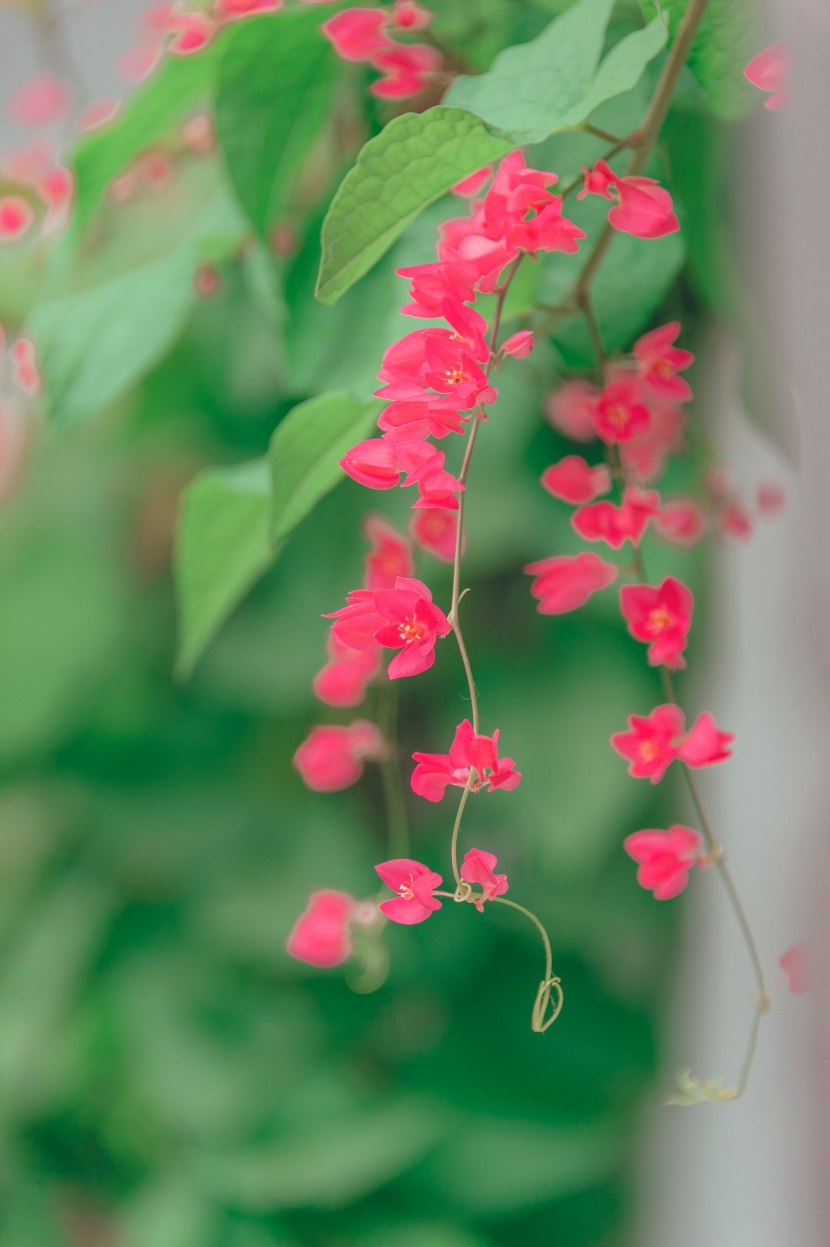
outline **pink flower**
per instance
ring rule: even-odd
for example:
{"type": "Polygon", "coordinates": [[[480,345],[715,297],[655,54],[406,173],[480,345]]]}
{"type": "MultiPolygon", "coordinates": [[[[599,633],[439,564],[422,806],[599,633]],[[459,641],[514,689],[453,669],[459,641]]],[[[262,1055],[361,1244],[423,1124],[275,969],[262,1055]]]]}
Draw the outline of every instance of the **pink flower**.
{"type": "Polygon", "coordinates": [[[733,734],[720,731],[709,712],[701,713],[688,733],[684,734],[685,720],[682,710],[672,703],[655,707],[649,716],[629,716],[629,731],[612,735],[611,744],[616,751],[630,762],[629,774],[637,778],[649,778],[653,784],[659,782],[671,762],[678,758],[692,769],[717,764],[731,756],[730,745],[735,738],[733,734]]]}
{"type": "MultiPolygon", "coordinates": [[[[441,560],[450,563],[454,562],[458,523],[458,512],[445,508],[423,508],[416,511],[410,522],[410,533],[417,546],[441,560]]],[[[467,541],[462,537],[462,553],[467,541]]]]}
{"type": "Polygon", "coordinates": [[[433,604],[429,588],[417,579],[398,576],[393,589],[375,590],[356,590],[349,594],[347,606],[329,616],[334,619],[333,632],[338,640],[354,649],[371,650],[379,645],[403,650],[390,663],[388,674],[391,679],[418,674],[433,665],[435,640],[450,632],[450,624],[443,612],[433,604]]]}
{"type": "Polygon", "coordinates": [[[537,576],[531,587],[531,594],[539,599],[538,613],[553,615],[565,613],[583,606],[593,593],[610,585],[618,577],[618,567],[601,559],[597,554],[585,552],[575,556],[554,556],[525,566],[524,572],[537,576]]]}
{"type": "Polygon", "coordinates": [[[750,83],[763,91],[774,93],[764,102],[766,108],[776,110],[785,107],[787,100],[787,89],[790,60],[787,45],[779,42],[771,45],[757,54],[745,67],[743,74],[750,83]]]}
{"type": "Polygon", "coordinates": [[[654,527],[660,537],[667,541],[683,546],[693,546],[703,536],[706,526],[706,520],[703,512],[697,503],[689,499],[677,498],[664,503],[654,518],[654,527]]]}
{"type": "Polygon", "coordinates": [[[572,454],[546,469],[541,478],[542,485],[552,496],[572,504],[586,503],[609,491],[611,487],[610,469],[605,465],[590,466],[584,458],[572,454]]]}
{"type": "Polygon", "coordinates": [[[18,241],[28,232],[34,222],[34,214],[29,203],[23,197],[10,195],[0,198],[0,245],[18,241]]]}
{"type": "Polygon", "coordinates": [[[367,683],[378,674],[381,664],[379,648],[374,650],[355,650],[339,641],[334,633],[330,631],[327,644],[329,660],[315,676],[312,685],[315,695],[325,704],[341,707],[350,707],[360,704],[365,696],[367,683]]]}
{"type": "Polygon", "coordinates": [[[394,444],[381,438],[373,438],[359,443],[346,452],[339,464],[347,474],[359,483],[373,489],[388,489],[397,486],[400,480],[401,470],[394,444]]]}
{"type": "Polygon", "coordinates": [[[503,355],[521,359],[527,357],[532,351],[534,347],[534,336],[531,330],[523,330],[515,333],[507,338],[502,344],[500,349],[503,355]]]}
{"type": "Polygon", "coordinates": [[[369,86],[369,92],[377,98],[390,99],[406,98],[419,93],[427,84],[429,75],[440,67],[443,58],[438,50],[427,44],[412,44],[406,45],[393,43],[381,51],[374,52],[367,58],[374,68],[382,71],[384,76],[369,86]]]}
{"type": "Polygon", "coordinates": [[[811,986],[811,980],[809,960],[809,945],[803,942],[792,946],[779,958],[779,966],[786,976],[790,992],[797,995],[805,994],[811,986]]]}
{"type": "Polygon", "coordinates": [[[329,39],[338,55],[346,61],[366,62],[372,54],[390,47],[391,41],[386,31],[389,13],[383,8],[355,7],[335,14],[323,23],[320,28],[325,37],[329,39]]]}
{"type": "Polygon", "coordinates": [[[670,764],[678,757],[685,723],[683,712],[675,704],[657,706],[649,716],[629,716],[629,731],[612,735],[611,742],[614,749],[630,762],[629,773],[632,777],[650,779],[653,784],[659,782],[670,764]]]}
{"type": "Polygon", "coordinates": [[[290,956],[321,968],[329,968],[345,962],[352,954],[350,924],[357,902],[349,893],[333,890],[320,890],[312,893],[305,911],[298,917],[286,942],[286,950],[290,956]]]}
{"type": "Polygon", "coordinates": [[[434,19],[434,14],[428,9],[419,4],[416,0],[395,0],[391,12],[391,18],[392,24],[400,29],[408,31],[420,31],[427,28],[434,19]]]}
{"type": "Polygon", "coordinates": [[[572,380],[559,387],[548,397],[545,407],[545,414],[552,425],[573,440],[581,442],[593,441],[596,435],[595,412],[599,391],[590,383],[584,380],[572,380]]]}
{"type": "Polygon", "coordinates": [[[52,74],[44,73],[28,80],[12,94],[9,103],[9,113],[13,120],[23,125],[33,127],[46,126],[64,120],[71,106],[72,92],[68,84],[52,74]]]}
{"type": "MultiPolygon", "coordinates": [[[[396,274],[410,280],[412,301],[402,308],[403,314],[431,318],[440,315],[443,302],[449,297],[465,303],[474,300],[477,275],[474,265],[462,263],[437,262],[405,267],[396,270],[396,274]]],[[[471,175],[469,182],[478,175],[471,175]]]]}
{"type": "Polygon", "coordinates": [[[640,388],[635,377],[619,375],[607,383],[596,400],[593,421],[595,431],[607,445],[627,441],[648,430],[651,418],[648,407],[643,403],[640,388]]]}
{"type": "Polygon", "coordinates": [[[660,502],[658,491],[643,490],[636,486],[630,485],[624,488],[622,506],[617,506],[606,500],[580,507],[573,515],[571,521],[576,532],[587,541],[604,541],[615,549],[619,549],[625,541],[631,541],[633,545],[638,546],[650,520],[658,513],[660,502]]]}
{"type": "Polygon", "coordinates": [[[718,512],[717,521],[721,531],[724,535],[740,540],[747,540],[753,533],[753,521],[744,504],[737,499],[733,499],[722,506],[718,512]]]}
{"type": "Polygon", "coordinates": [[[482,894],[471,898],[479,912],[483,912],[483,903],[507,892],[508,883],[506,874],[493,874],[498,859],[494,854],[473,848],[466,853],[459,872],[462,880],[471,884],[479,884],[482,888],[482,894]]]}
{"type": "Polygon", "coordinates": [[[486,184],[492,175],[493,169],[492,165],[487,165],[469,175],[454,185],[451,189],[451,193],[463,198],[475,196],[486,184]]]}
{"type": "Polygon", "coordinates": [[[382,881],[399,895],[380,903],[379,909],[390,921],[410,925],[424,921],[435,911],[441,908],[441,902],[435,899],[433,893],[441,885],[442,877],[419,862],[409,859],[393,859],[374,867],[382,881]]]}
{"type": "Polygon", "coordinates": [[[214,7],[214,13],[219,22],[228,22],[263,13],[274,12],[283,8],[285,0],[215,0],[214,7]]]}
{"type": "Polygon", "coordinates": [[[682,892],[687,885],[690,871],[701,856],[702,838],[698,832],[682,825],[672,825],[668,831],[656,830],[641,831],[628,836],[623,842],[625,850],[639,865],[637,880],[642,887],[652,891],[656,900],[668,900],[682,892]]]}
{"type": "Polygon", "coordinates": [[[758,488],[756,497],[758,510],[763,515],[768,517],[779,513],[784,506],[786,499],[784,491],[780,486],[772,483],[762,483],[758,488]]]}
{"type": "Polygon", "coordinates": [[[11,346],[9,351],[13,366],[12,379],[17,386],[30,396],[40,392],[42,385],[42,378],[37,367],[34,343],[30,339],[18,338],[11,346]]]}
{"type": "Polygon", "coordinates": [[[653,179],[641,176],[617,176],[604,160],[599,160],[591,172],[583,166],[585,185],[577,198],[582,198],[588,194],[597,194],[609,199],[617,198],[619,202],[609,211],[608,220],[615,229],[645,238],[656,238],[678,230],[679,223],[674,212],[670,193],[653,179]]]}
{"type": "Polygon", "coordinates": [[[474,791],[489,787],[491,791],[501,787],[507,792],[518,786],[522,775],[516,770],[512,758],[498,758],[498,729],[491,736],[476,735],[469,720],[465,719],[457,728],[449,754],[439,755],[416,752],[413,757],[417,764],[411,778],[411,784],[414,792],[432,802],[441,801],[447,785],[469,787],[474,791]],[[475,769],[475,777],[471,779],[471,769],[475,769]]]}
{"type": "Polygon", "coordinates": [[[649,664],[654,666],[662,664],[675,669],[686,666],[682,654],[686,647],[691,626],[694,601],[691,591],[674,577],[668,576],[657,588],[646,585],[625,585],[620,590],[620,603],[623,616],[633,637],[650,645],[647,656],[649,664]]]}
{"type": "Polygon", "coordinates": [[[191,55],[203,50],[211,41],[216,31],[216,25],[210,16],[195,11],[186,13],[172,15],[168,20],[167,29],[173,34],[167,50],[174,55],[191,55]]]}
{"type": "Polygon", "coordinates": [[[379,755],[383,742],[376,725],[364,720],[355,720],[350,726],[325,725],[315,727],[294,754],[293,763],[307,787],[316,792],[334,792],[350,787],[362,776],[364,759],[379,755]]]}
{"type": "Polygon", "coordinates": [[[720,763],[732,756],[731,745],[736,735],[722,731],[718,728],[713,716],[708,712],[702,712],[697,718],[680,746],[679,757],[688,767],[701,768],[720,763]]]}
{"type": "Polygon", "coordinates": [[[683,436],[686,420],[682,408],[676,404],[653,398],[647,403],[651,419],[649,427],[645,432],[619,444],[620,459],[626,476],[635,478],[643,483],[650,482],[658,478],[664,470],[669,454],[679,451],[683,445],[683,436]]]}
{"type": "Polygon", "coordinates": [[[410,577],[414,570],[411,548],[408,539],[392,528],[381,516],[371,515],[364,520],[363,533],[372,545],[365,561],[364,586],[369,589],[394,588],[397,576],[410,577]]]}
{"type": "Polygon", "coordinates": [[[412,505],[416,508],[441,508],[458,511],[459,504],[455,494],[464,491],[465,486],[444,469],[445,455],[425,441],[407,441],[396,444],[396,449],[400,465],[407,474],[402,483],[405,488],[417,482],[421,497],[412,505]]]}
{"type": "Polygon", "coordinates": [[[690,366],[694,360],[693,354],[672,345],[682,329],[680,323],[675,321],[644,334],[634,343],[633,354],[640,367],[641,376],[645,384],[659,396],[669,400],[682,402],[691,399],[693,393],[687,382],[676,375],[690,366]]]}

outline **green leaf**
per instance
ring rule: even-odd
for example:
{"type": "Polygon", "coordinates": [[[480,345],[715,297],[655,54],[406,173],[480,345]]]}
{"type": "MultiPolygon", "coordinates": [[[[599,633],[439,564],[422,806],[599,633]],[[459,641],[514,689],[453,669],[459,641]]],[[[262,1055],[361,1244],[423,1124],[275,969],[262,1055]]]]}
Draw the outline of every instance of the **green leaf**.
{"type": "Polygon", "coordinates": [[[94,214],[105,191],[112,181],[128,167],[136,157],[160,140],[198,104],[209,98],[221,40],[196,55],[185,57],[166,56],[155,74],[130,97],[123,111],[114,123],[93,132],[80,140],[72,160],[77,180],[76,200],[73,218],[73,229],[83,231],[94,214]]]}
{"type": "Polygon", "coordinates": [[[591,1186],[604,1176],[619,1157],[620,1132],[607,1124],[563,1126],[500,1118],[476,1117],[437,1148],[417,1173],[417,1180],[430,1175],[444,1198],[454,1206],[477,1217],[515,1215],[518,1209],[528,1208],[591,1186]]]}
{"type": "Polygon", "coordinates": [[[532,42],[504,49],[485,75],[457,77],[447,93],[445,103],[469,110],[495,129],[509,136],[513,144],[541,142],[554,132],[579,126],[601,103],[634,88],[646,66],[666,44],[666,30],[657,17],[649,25],[624,37],[599,64],[613,0],[581,0],[554,21],[532,42]]]}
{"type": "MultiPolygon", "coordinates": [[[[718,115],[728,119],[736,119],[745,115],[758,97],[758,93],[743,77],[742,70],[751,58],[769,41],[764,33],[760,6],[753,0],[709,0],[688,58],[688,65],[703,87],[711,107],[718,115]]],[[[654,0],[641,0],[646,14],[660,13],[668,24],[670,37],[674,38],[688,5],[688,0],[660,0],[658,7],[654,0]]]]}
{"type": "Polygon", "coordinates": [[[268,536],[270,501],[270,482],[267,462],[263,459],[234,467],[211,469],[200,474],[185,491],[179,522],[175,555],[175,576],[180,623],[180,645],[176,668],[181,675],[188,674],[220,626],[274,557],[268,536]]]}
{"type": "Polygon", "coordinates": [[[337,81],[337,59],[330,44],[319,33],[320,14],[314,9],[266,16],[238,24],[227,32],[219,68],[216,110],[217,130],[233,185],[250,220],[264,236],[283,210],[286,193],[323,122],[337,81]]]}
{"type": "Polygon", "coordinates": [[[271,439],[268,454],[272,485],[272,538],[279,543],[311,510],[321,498],[343,479],[344,474],[339,462],[347,450],[370,434],[381,407],[380,402],[363,403],[345,394],[328,392],[297,406],[280,422],[271,439]]]}
{"type": "Polygon", "coordinates": [[[438,1112],[432,1104],[413,1097],[392,1099],[373,1110],[343,1114],[312,1121],[282,1141],[243,1152],[204,1157],[205,1177],[213,1189],[241,1209],[264,1210],[314,1205],[337,1208],[357,1200],[398,1175],[427,1152],[444,1135],[448,1127],[447,1114],[438,1112]]]}
{"type": "Polygon", "coordinates": [[[197,263],[197,250],[190,245],[160,259],[137,267],[96,287],[39,305],[28,320],[28,330],[37,344],[39,364],[44,376],[50,416],[62,426],[73,425],[96,413],[121,396],[161,359],[182,331],[194,299],[193,279],[197,263]]]}
{"type": "Polygon", "coordinates": [[[461,109],[438,106],[420,114],[407,113],[394,119],[360,151],[356,164],[339,187],[323,224],[321,265],[316,294],[323,303],[332,304],[370,269],[424,208],[442,196],[459,180],[509,151],[512,144],[491,134],[480,121],[461,109]]]}

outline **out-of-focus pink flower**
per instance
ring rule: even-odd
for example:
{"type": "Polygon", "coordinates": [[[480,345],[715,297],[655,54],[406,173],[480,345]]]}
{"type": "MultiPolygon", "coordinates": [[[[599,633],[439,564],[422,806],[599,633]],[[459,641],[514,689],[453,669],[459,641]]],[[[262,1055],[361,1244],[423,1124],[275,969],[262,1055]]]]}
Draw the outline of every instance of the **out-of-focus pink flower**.
{"type": "Polygon", "coordinates": [[[585,552],[575,556],[554,556],[526,565],[523,570],[536,577],[531,587],[531,594],[539,599],[538,612],[544,614],[555,615],[569,612],[584,605],[593,593],[606,587],[615,581],[620,569],[593,553],[585,552]]]}
{"type": "Polygon", "coordinates": [[[690,767],[695,768],[707,767],[727,760],[732,754],[731,746],[735,739],[735,735],[719,729],[713,716],[708,712],[701,712],[679,747],[679,758],[690,767]]]}
{"type": "Polygon", "coordinates": [[[649,645],[647,656],[649,664],[654,666],[664,664],[673,670],[686,666],[682,654],[686,647],[691,626],[694,601],[691,591],[676,578],[669,576],[657,587],[645,585],[625,585],[620,590],[621,612],[633,637],[649,645]]]}
{"type": "Polygon", "coordinates": [[[590,466],[583,457],[571,455],[548,467],[541,477],[541,484],[552,496],[572,504],[586,503],[609,491],[611,487],[610,469],[605,465],[590,466]]]}
{"type": "Polygon", "coordinates": [[[687,885],[690,871],[701,856],[702,838],[699,833],[683,825],[673,825],[667,830],[644,830],[628,836],[623,842],[625,850],[634,861],[638,863],[637,880],[642,887],[652,891],[656,900],[668,900],[682,892],[687,885]]]}
{"type": "Polygon", "coordinates": [[[11,345],[9,353],[11,357],[13,367],[12,376],[13,382],[28,395],[33,396],[39,393],[42,387],[42,379],[36,363],[36,355],[34,343],[30,340],[25,338],[19,338],[11,345]]]}
{"type": "Polygon", "coordinates": [[[71,170],[63,166],[54,166],[45,172],[37,181],[37,188],[45,203],[51,208],[57,209],[65,207],[71,200],[74,188],[74,178],[71,170]]]}
{"type": "Polygon", "coordinates": [[[264,13],[274,12],[283,8],[285,0],[214,0],[214,15],[219,22],[225,23],[264,13]]]}
{"type": "Polygon", "coordinates": [[[787,92],[790,64],[789,50],[786,44],[779,42],[771,45],[760,52],[748,63],[743,72],[746,79],[753,85],[764,91],[773,93],[764,102],[766,108],[776,110],[785,107],[787,103],[787,92]]]}
{"type": "Polygon", "coordinates": [[[344,963],[352,955],[352,943],[350,925],[357,903],[349,893],[328,889],[312,892],[305,911],[298,917],[286,942],[286,950],[291,957],[321,968],[328,968],[344,963]]]}
{"type": "Polygon", "coordinates": [[[367,685],[379,672],[381,665],[380,650],[355,650],[339,641],[331,631],[327,643],[328,661],[315,676],[312,683],[313,692],[325,704],[340,707],[349,707],[359,705],[364,699],[367,685]]]}
{"type": "Polygon", "coordinates": [[[395,0],[390,15],[392,24],[402,30],[417,32],[426,29],[434,19],[434,14],[428,9],[419,4],[416,0],[395,0]]]}
{"type": "Polygon", "coordinates": [[[521,776],[511,758],[498,758],[498,729],[490,736],[476,735],[469,720],[465,720],[457,727],[449,754],[442,755],[417,752],[412,756],[417,764],[411,778],[412,790],[429,801],[437,802],[442,799],[447,785],[470,787],[474,792],[486,787],[493,791],[499,787],[508,792],[518,786],[521,776]]]}
{"type": "Polygon", "coordinates": [[[700,540],[706,530],[706,518],[701,508],[694,500],[679,498],[664,502],[653,521],[654,527],[659,536],[665,540],[678,545],[690,547],[700,540]]]}
{"type": "Polygon", "coordinates": [[[777,514],[783,509],[786,499],[784,491],[781,487],[773,483],[762,483],[758,488],[756,496],[758,510],[762,515],[769,517],[777,514]]]}
{"type": "Polygon", "coordinates": [[[332,792],[342,790],[357,782],[363,772],[363,760],[379,755],[383,742],[376,725],[364,720],[357,720],[348,726],[328,725],[315,727],[294,754],[293,763],[308,788],[320,792],[332,792]]]}
{"type": "Polygon", "coordinates": [[[369,85],[369,92],[377,98],[386,99],[407,98],[417,94],[427,86],[429,75],[441,67],[442,57],[438,50],[427,44],[392,44],[383,50],[372,54],[368,59],[371,65],[382,72],[383,76],[369,85]]]}
{"type": "Polygon", "coordinates": [[[597,194],[609,199],[618,198],[618,203],[609,211],[608,220],[615,229],[644,238],[657,238],[679,230],[679,223],[674,212],[670,193],[652,178],[640,176],[617,176],[604,160],[599,160],[591,171],[584,167],[585,185],[578,195],[581,199],[587,194],[597,194]]]}
{"type": "Polygon", "coordinates": [[[181,141],[187,149],[199,155],[207,155],[215,149],[216,143],[215,129],[211,115],[205,111],[198,111],[186,119],[181,126],[180,133],[181,141]]]}
{"type": "Polygon", "coordinates": [[[628,441],[648,430],[651,420],[649,409],[643,402],[641,390],[636,377],[619,375],[609,381],[596,400],[593,417],[594,430],[606,444],[614,444],[628,441]]]}
{"type": "Polygon", "coordinates": [[[501,345],[501,352],[505,355],[520,359],[527,357],[532,351],[534,347],[534,336],[531,330],[523,330],[515,333],[507,338],[501,345]]]}
{"type": "Polygon", "coordinates": [[[159,41],[152,43],[139,43],[127,49],[119,56],[116,62],[116,67],[119,74],[124,80],[132,84],[139,83],[149,76],[157,66],[161,59],[163,48],[159,41]]]}
{"type": "Polygon", "coordinates": [[[399,895],[380,903],[379,909],[390,921],[410,925],[422,922],[443,906],[432,894],[442,883],[442,877],[421,863],[410,859],[392,859],[374,867],[382,881],[399,895]]]}
{"type": "Polygon", "coordinates": [[[644,334],[634,343],[633,354],[640,367],[640,374],[645,385],[657,395],[670,401],[679,402],[688,401],[692,396],[691,387],[677,373],[686,369],[694,362],[694,354],[673,345],[681,330],[680,322],[674,321],[644,334]]]}
{"type": "Polygon", "coordinates": [[[0,245],[16,242],[22,238],[29,232],[34,220],[34,213],[28,201],[19,196],[10,195],[0,198],[0,245]]]}
{"type": "Polygon", "coordinates": [[[433,665],[436,638],[445,636],[450,630],[449,620],[432,601],[432,596],[426,585],[414,578],[397,577],[394,589],[380,590],[356,590],[349,594],[347,606],[329,616],[335,619],[333,631],[338,640],[354,649],[371,650],[379,646],[401,649],[389,665],[388,674],[391,679],[418,674],[433,665]]]}
{"type": "Polygon", "coordinates": [[[804,994],[810,989],[811,981],[809,958],[809,947],[807,943],[801,942],[789,947],[779,960],[779,966],[787,978],[790,992],[796,995],[804,994]]]}
{"type": "Polygon", "coordinates": [[[199,299],[208,299],[214,297],[220,290],[222,283],[217,270],[211,265],[200,265],[194,276],[194,290],[199,299]]]}
{"type": "Polygon", "coordinates": [[[388,48],[392,44],[386,29],[389,18],[387,10],[380,8],[355,7],[335,14],[322,24],[321,31],[329,40],[340,57],[345,60],[355,62],[365,62],[375,53],[388,48]]]}
{"type": "Polygon", "coordinates": [[[490,164],[469,175],[454,185],[451,189],[452,193],[463,198],[474,197],[484,186],[493,174],[493,168],[490,164]]]}
{"type": "Polygon", "coordinates": [[[213,19],[204,13],[193,11],[188,13],[172,14],[167,21],[167,30],[172,36],[167,46],[168,52],[175,55],[189,55],[197,53],[207,47],[214,37],[217,27],[213,19]]]}
{"type": "Polygon", "coordinates": [[[365,559],[364,586],[368,589],[394,588],[397,576],[409,577],[413,574],[414,568],[410,544],[406,537],[399,533],[380,516],[370,515],[365,518],[362,531],[372,547],[365,559]]]}
{"type": "Polygon", "coordinates": [[[682,710],[673,703],[656,707],[648,716],[629,716],[629,731],[612,735],[611,744],[618,753],[629,761],[629,774],[637,778],[649,778],[653,784],[660,781],[671,762],[678,758],[692,768],[704,767],[722,762],[732,755],[730,746],[736,737],[718,729],[713,717],[707,711],[700,714],[689,732],[685,733],[685,720],[682,710]]]}
{"type": "Polygon", "coordinates": [[[72,92],[69,84],[52,74],[44,73],[36,76],[27,81],[12,94],[9,104],[9,112],[12,119],[20,124],[32,127],[46,126],[63,120],[70,109],[72,98],[72,92]]]}
{"type": "Polygon", "coordinates": [[[717,523],[722,533],[726,536],[740,540],[746,540],[752,535],[753,529],[752,518],[744,504],[737,499],[733,499],[721,507],[717,514],[717,523]]]}
{"type": "Polygon", "coordinates": [[[557,388],[548,398],[545,405],[545,414],[552,425],[572,440],[586,442],[594,440],[597,434],[594,421],[597,400],[599,396],[598,389],[586,380],[577,379],[565,383],[557,388]]]}
{"type": "MultiPolygon", "coordinates": [[[[410,522],[410,532],[416,545],[440,560],[450,563],[454,562],[458,525],[458,512],[445,508],[421,508],[416,511],[410,522]]],[[[462,535],[462,554],[466,543],[466,535],[462,535]]]]}
{"type": "Polygon", "coordinates": [[[495,874],[494,869],[497,864],[497,858],[494,854],[473,848],[466,853],[459,872],[462,880],[467,883],[481,885],[482,893],[471,898],[479,912],[483,912],[483,903],[507,892],[509,887],[506,874],[495,874]]]}
{"type": "Polygon", "coordinates": [[[573,514],[571,521],[576,532],[587,541],[604,541],[614,549],[619,549],[627,540],[638,546],[651,518],[659,513],[660,497],[656,490],[643,490],[636,486],[630,485],[624,488],[622,504],[618,507],[607,500],[582,506],[573,514]]]}

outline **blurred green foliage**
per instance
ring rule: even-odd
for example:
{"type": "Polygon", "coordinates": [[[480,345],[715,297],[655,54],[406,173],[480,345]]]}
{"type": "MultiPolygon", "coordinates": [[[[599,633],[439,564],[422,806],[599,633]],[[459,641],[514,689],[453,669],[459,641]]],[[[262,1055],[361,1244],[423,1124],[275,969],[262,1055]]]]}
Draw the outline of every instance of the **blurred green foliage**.
{"type": "MultiPolygon", "coordinates": [[[[660,1006],[671,960],[676,907],[656,905],[637,885],[619,841],[638,826],[661,825],[666,789],[630,781],[607,736],[661,699],[657,680],[606,599],[561,619],[537,616],[520,568],[533,558],[578,548],[565,508],[541,493],[538,475],[570,446],[539,418],[545,393],[585,356],[576,321],[499,373],[500,398],[481,437],[470,480],[464,624],[489,732],[498,727],[525,777],[516,793],[476,796],[463,837],[497,852],[515,893],[546,922],[567,999],[561,1019],[542,1037],[528,1027],[542,952],[518,915],[450,905],[421,928],[387,930],[391,976],[369,996],[347,974],[315,972],[286,958],[282,944],[309,891],[322,885],[373,895],[375,862],[386,856],[386,820],[378,775],[334,797],[308,793],[289,762],[312,722],[346,719],[314,702],[309,681],[324,659],[325,620],[361,578],[360,519],[371,506],[404,526],[409,498],[369,495],[350,481],[324,496],[216,639],[188,684],[171,678],[177,641],[170,558],[179,495],[192,478],[239,482],[296,403],[337,388],[366,401],[383,347],[403,331],[396,265],[430,258],[436,223],[454,209],[445,199],[407,229],[391,253],[332,309],[313,301],[322,214],[356,148],[337,133],[345,118],[361,141],[386,118],[365,92],[362,71],[349,66],[318,134],[297,133],[293,180],[270,183],[238,146],[261,90],[219,40],[208,56],[164,64],[112,127],[78,147],[79,207],[72,230],[46,258],[21,248],[0,258],[4,323],[28,321],[42,348],[48,420],[0,517],[0,940],[0,1240],[8,1247],[254,1247],[611,1247],[626,1233],[632,1138],[656,1065],[660,1006]],[[103,192],[150,142],[175,158],[170,182],[115,205],[103,192]],[[224,152],[199,156],[180,147],[178,124],[218,90],[224,152]],[[253,234],[273,221],[274,194],[297,245],[275,255],[253,234]],[[220,278],[212,298],[197,299],[192,277],[207,262],[220,278]],[[232,99],[222,67],[250,92],[232,99]]],[[[706,295],[687,281],[683,243],[619,241],[615,265],[597,291],[598,314],[614,347],[679,307],[692,330],[706,295]]],[[[500,47],[535,36],[561,5],[439,0],[436,32],[482,69],[500,47]]],[[[465,707],[463,674],[451,642],[443,643],[434,669],[400,690],[401,755],[446,748],[465,707]]],[[[426,807],[408,795],[415,855],[443,870],[454,803],[426,807]]],[[[597,153],[597,139],[565,134],[530,152],[529,161],[569,176],[597,153]]],[[[513,295],[516,324],[536,299],[556,298],[564,257],[549,257],[513,295]]],[[[623,127],[644,108],[647,84],[599,110],[596,124],[623,127]]],[[[448,567],[421,555],[419,571],[446,605],[450,591],[448,567]]],[[[235,50],[277,20],[279,14],[233,29],[235,50]]],[[[671,552],[671,570],[694,581],[697,557],[671,552]]],[[[692,271],[697,281],[709,240],[691,231],[692,271]]],[[[244,568],[246,583],[269,561],[258,546],[244,568]]],[[[669,570],[666,550],[646,546],[648,565],[669,570]]],[[[380,713],[376,691],[359,713],[380,713]]]]}

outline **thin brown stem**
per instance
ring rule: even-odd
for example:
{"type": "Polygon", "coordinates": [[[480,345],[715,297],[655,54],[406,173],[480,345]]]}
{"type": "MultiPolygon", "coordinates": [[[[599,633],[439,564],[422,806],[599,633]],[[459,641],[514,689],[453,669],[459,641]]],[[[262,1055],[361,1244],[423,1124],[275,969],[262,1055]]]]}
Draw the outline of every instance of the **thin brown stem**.
{"type": "Polygon", "coordinates": [[[492,898],[494,902],[507,906],[521,913],[533,923],[539,932],[543,943],[545,955],[545,976],[539,985],[532,1012],[531,1027],[536,1033],[543,1033],[556,1020],[563,1005],[563,994],[559,978],[553,974],[551,945],[547,931],[537,916],[525,907],[504,897],[498,896],[492,898]],[[551,991],[557,994],[551,1011],[551,991]]]}
{"type": "Polygon", "coordinates": [[[453,828],[451,842],[451,858],[453,873],[457,885],[461,885],[461,880],[458,867],[457,855],[458,849],[458,838],[463,814],[471,789],[467,786],[464,787],[459,804],[453,828]]]}

